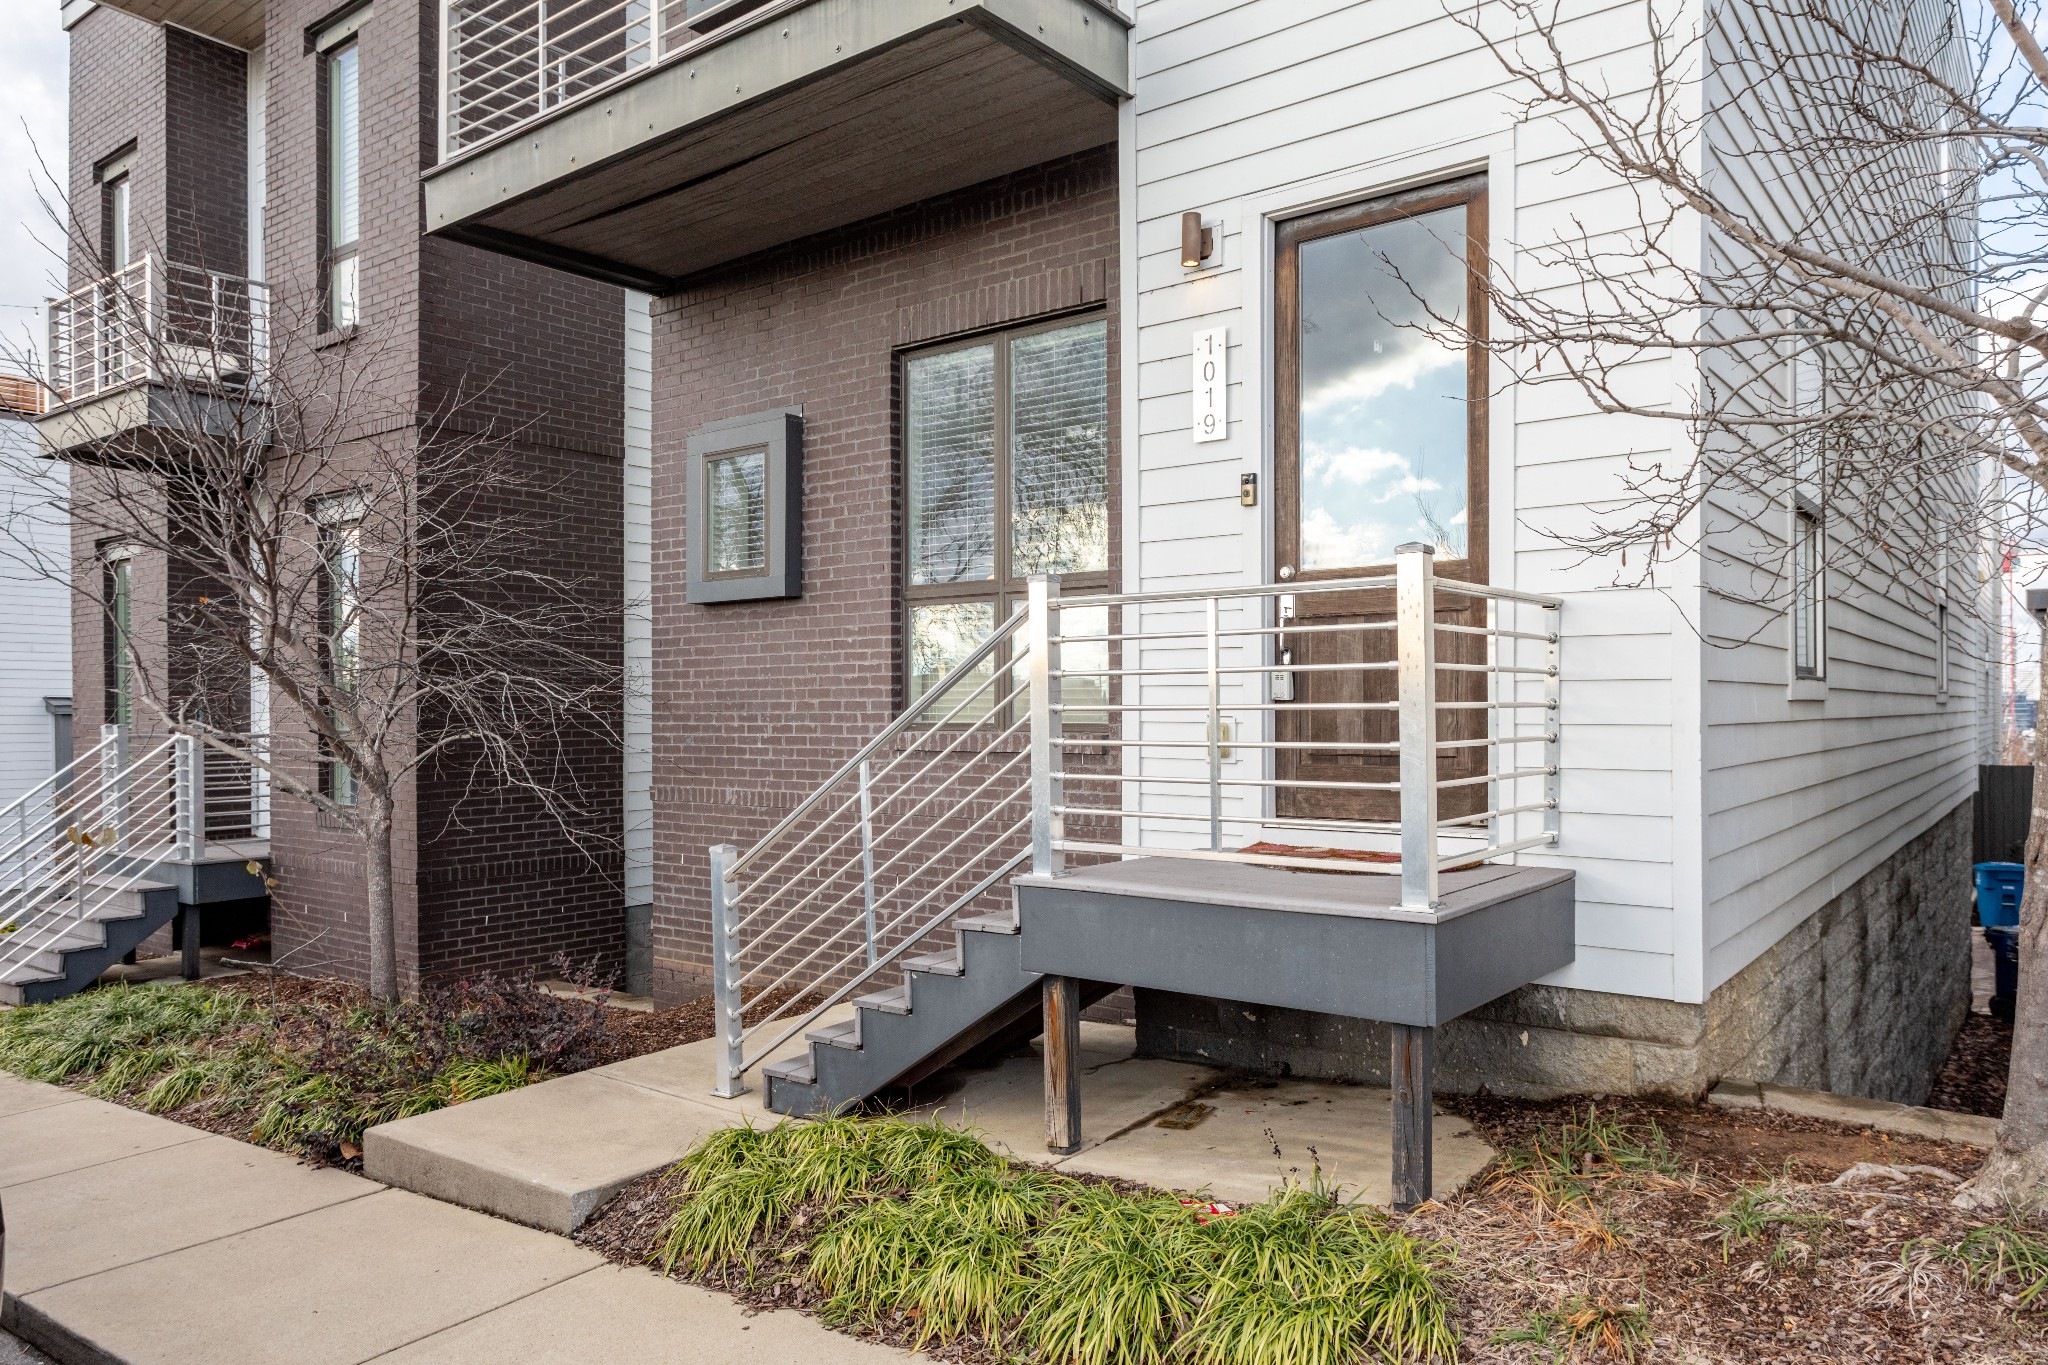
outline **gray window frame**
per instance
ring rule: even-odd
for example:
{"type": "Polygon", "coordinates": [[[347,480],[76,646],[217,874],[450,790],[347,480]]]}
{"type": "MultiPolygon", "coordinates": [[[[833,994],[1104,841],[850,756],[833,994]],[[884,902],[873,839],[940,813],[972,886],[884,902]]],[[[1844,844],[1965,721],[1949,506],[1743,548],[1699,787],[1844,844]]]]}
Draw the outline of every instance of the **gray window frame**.
{"type": "Polygon", "coordinates": [[[711,604],[801,597],[803,409],[780,408],[708,424],[687,437],[687,480],[685,498],[686,595],[691,603],[711,604]],[[707,465],[712,459],[755,451],[765,452],[764,521],[765,544],[761,569],[713,572],[708,567],[707,465]]]}

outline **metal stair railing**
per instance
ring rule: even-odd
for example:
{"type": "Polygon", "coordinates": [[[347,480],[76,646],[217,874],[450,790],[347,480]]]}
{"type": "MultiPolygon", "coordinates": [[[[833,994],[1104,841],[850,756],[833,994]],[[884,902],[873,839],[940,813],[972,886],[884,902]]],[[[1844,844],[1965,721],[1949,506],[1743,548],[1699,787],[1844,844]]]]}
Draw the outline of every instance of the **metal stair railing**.
{"type": "Polygon", "coordinates": [[[167,862],[195,857],[204,846],[204,767],[199,740],[188,734],[171,735],[132,759],[126,758],[127,739],[118,726],[106,726],[99,744],[37,790],[54,796],[38,813],[29,814],[35,791],[0,814],[16,819],[16,839],[0,857],[8,872],[0,890],[0,982],[26,975],[37,957],[62,943],[79,925],[100,917],[167,862]]]}
{"type": "Polygon", "coordinates": [[[1431,546],[1401,546],[1394,575],[1210,590],[1062,597],[1057,577],[1037,576],[1015,614],[743,853],[731,843],[711,847],[711,950],[719,1049],[715,1095],[743,1094],[745,1074],[976,903],[992,902],[1019,868],[1055,875],[1069,857],[1167,856],[1330,871],[1329,860],[1251,845],[1306,834],[1377,861],[1352,866],[1400,876],[1399,910],[1434,915],[1444,872],[1559,843],[1560,599],[1438,576],[1431,546]],[[1283,792],[1369,793],[1378,818],[1309,818],[1283,813],[1283,792]],[[1282,756],[1334,751],[1384,772],[1386,781],[1306,776],[1282,756]],[[1297,620],[1298,599],[1330,592],[1387,604],[1349,619],[1297,620]],[[1327,672],[1358,676],[1351,700],[1295,700],[1295,683],[1327,672]],[[1331,633],[1358,637],[1346,660],[1295,663],[1292,647],[1331,633]],[[1301,738],[1301,716],[1346,711],[1356,736],[1301,738]],[[1462,796],[1445,816],[1442,793],[1476,787],[1484,799],[1462,796]]]}

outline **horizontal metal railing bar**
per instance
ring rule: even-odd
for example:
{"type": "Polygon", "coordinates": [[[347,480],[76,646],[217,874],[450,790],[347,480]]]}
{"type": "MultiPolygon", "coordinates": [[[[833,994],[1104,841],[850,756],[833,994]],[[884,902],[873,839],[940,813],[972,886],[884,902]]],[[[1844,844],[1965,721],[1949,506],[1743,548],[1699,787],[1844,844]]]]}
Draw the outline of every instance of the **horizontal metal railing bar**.
{"type": "Polygon", "coordinates": [[[1440,632],[1507,639],[1525,640],[1538,643],[1554,644],[1560,642],[1560,637],[1554,633],[1528,632],[1485,627],[1477,627],[1438,622],[1434,628],[1440,632]]]}
{"type": "Polygon", "coordinates": [[[1552,610],[1561,609],[1563,602],[1561,598],[1440,576],[1432,578],[1432,587],[1438,591],[1446,591],[1456,595],[1495,601],[1516,602],[1552,610]]]}
{"type": "MultiPolygon", "coordinates": [[[[1275,625],[1236,627],[1217,630],[1218,638],[1233,638],[1330,633],[1392,631],[1396,625],[1394,621],[1317,623],[1299,623],[1290,621],[1275,625]]],[[[1197,645],[1207,640],[1207,632],[1199,627],[1182,630],[1130,632],[1108,634],[1055,634],[1052,642],[1062,644],[1178,640],[1188,640],[1197,645]]]]}
{"type": "MultiPolygon", "coordinates": [[[[1395,660],[1319,664],[1286,664],[1266,663],[1239,665],[1219,665],[1213,672],[1232,675],[1259,674],[1278,671],[1292,672],[1332,672],[1393,671],[1399,666],[1395,660]]],[[[1054,670],[1049,676],[1064,679],[1141,678],[1181,677],[1204,678],[1211,671],[1205,666],[1155,668],[1054,670]]]]}
{"type": "MultiPolygon", "coordinates": [[[[728,882],[735,880],[754,859],[793,828],[805,814],[823,802],[826,793],[857,771],[860,763],[913,726],[925,709],[923,697],[848,758],[812,795],[801,802],[766,835],[738,857],[727,871],[728,882]]],[[[1021,604],[1002,628],[997,629],[946,676],[927,690],[925,697],[934,698],[933,708],[955,685],[1015,634],[1023,611],[1021,604]]],[[[948,724],[960,707],[938,724],[948,724]]]]}
{"type": "Polygon", "coordinates": [[[1465,778],[1436,780],[1433,784],[1439,790],[1450,789],[1504,781],[1512,781],[1553,775],[1553,770],[1548,767],[1514,770],[1498,773],[1489,773],[1465,778]]]}
{"type": "Polygon", "coordinates": [[[1474,861],[1482,861],[1541,846],[1554,846],[1558,841],[1555,833],[1547,833],[1541,836],[1495,845],[1488,845],[1468,853],[1452,855],[1437,859],[1437,869],[1441,871],[1453,869],[1474,861]]]}
{"type": "MultiPolygon", "coordinates": [[[[1022,790],[994,799],[989,810],[976,820],[950,843],[930,855],[903,880],[909,881],[923,875],[936,861],[952,851],[962,839],[976,830],[996,813],[1015,801],[1020,794],[1028,794],[1028,782],[1022,790]]],[[[793,904],[775,924],[756,934],[757,939],[775,933],[841,875],[835,871],[813,894],[793,904]]],[[[926,835],[942,827],[933,824],[920,833],[889,859],[865,877],[870,881],[890,870],[922,842],[926,835]]],[[[999,780],[1029,753],[1021,752],[983,780],[979,787],[956,800],[958,805],[964,806],[973,801],[993,783],[999,780]]],[[[846,908],[862,885],[858,883],[841,894],[838,900],[813,916],[807,928],[813,928],[825,919],[846,908]]],[[[756,971],[773,959],[772,955],[756,966],[756,971]]]]}
{"type": "Polygon", "coordinates": [[[114,741],[103,739],[0,809],[0,824],[13,817],[18,809],[30,801],[46,793],[54,794],[69,783],[89,762],[96,769],[101,757],[114,741]]]}
{"type": "Polygon", "coordinates": [[[1509,675],[1530,675],[1549,676],[1552,670],[1545,666],[1485,664],[1470,664],[1440,661],[1434,666],[1440,671],[1447,671],[1509,675]]]}
{"type": "MultiPolygon", "coordinates": [[[[874,962],[773,1040],[762,1047],[751,1060],[743,1059],[742,1071],[751,1069],[790,1039],[810,1026],[816,1019],[897,961],[1003,878],[1029,860],[1028,848],[1014,856],[959,897],[923,930],[909,936],[874,962]]],[[[740,1035],[742,1043],[756,1035],[780,1015],[779,1009],[740,1035]]]]}
{"type": "Polygon", "coordinates": [[[1313,583],[1248,585],[1211,589],[1192,589],[1130,594],[1084,594],[1060,597],[1052,604],[1060,611],[1105,606],[1138,606],[1239,598],[1270,598],[1286,595],[1312,595],[1395,587],[1394,577],[1372,577],[1344,580],[1319,580],[1313,583]]]}
{"type": "Polygon", "coordinates": [[[1544,801],[1534,803],[1490,810],[1473,815],[1438,821],[1436,827],[1442,829],[1485,823],[1512,815],[1544,811],[1556,808],[1556,802],[1544,801]]]}
{"type": "MultiPolygon", "coordinates": [[[[1398,709],[1398,702],[1376,703],[1289,703],[1226,701],[1218,709],[1224,713],[1263,711],[1393,711],[1398,709]]],[[[1148,711],[1152,712],[1209,714],[1212,708],[1205,703],[1109,703],[1077,702],[1072,704],[1054,703],[1051,709],[1056,712],[1077,712],[1088,713],[1148,711]]]]}
{"type": "Polygon", "coordinates": [[[1497,736],[1459,740],[1439,740],[1434,746],[1438,751],[1464,749],[1528,743],[1554,743],[1555,736],[1547,733],[1515,736],[1497,736]]]}
{"type": "Polygon", "coordinates": [[[1515,700],[1489,700],[1469,702],[1454,702],[1438,701],[1434,704],[1437,710],[1497,710],[1539,708],[1555,709],[1555,703],[1548,700],[1519,701],[1515,700]]]}
{"type": "MultiPolygon", "coordinates": [[[[1230,739],[1221,747],[1266,750],[1313,751],[1361,751],[1394,752],[1400,747],[1396,742],[1303,741],[1259,741],[1230,739]]],[[[1210,747],[1207,739],[1172,740],[1146,739],[1127,740],[1078,736],[1059,736],[1051,741],[1060,748],[1112,747],[1129,749],[1166,748],[1176,749],[1191,748],[1205,751],[1210,747]]]]}
{"type": "MultiPolygon", "coordinates": [[[[858,826],[850,826],[806,867],[753,909],[753,914],[760,914],[791,886],[815,869],[818,864],[858,832],[858,826]]],[[[922,779],[939,763],[953,754],[975,731],[971,726],[957,733],[951,742],[908,779],[899,784],[898,791],[922,779]]],[[[860,794],[858,788],[818,824],[817,829],[822,830],[858,805],[860,794]]],[[[757,882],[775,873],[803,845],[799,843],[756,876],[757,882]]],[[[899,755],[870,777],[870,792],[874,783],[887,777],[907,755],[899,755]]],[[[1007,709],[1028,683],[1012,689],[989,714],[993,716],[1007,709]]],[[[994,735],[994,741],[1000,742],[1028,723],[1028,716],[1013,721],[1009,728],[994,735]]],[[[737,906],[744,895],[744,888],[736,884],[734,893],[728,898],[728,907],[737,906]]],[[[940,783],[941,788],[951,781],[957,772],[940,783]]],[[[989,681],[993,682],[1001,675],[993,673],[989,681]]],[[[884,801],[894,800],[893,791],[884,801]]],[[[743,917],[739,922],[743,927],[746,921],[743,917]]]]}
{"type": "MultiPolygon", "coordinates": [[[[1069,840],[1054,840],[1054,848],[1065,852],[1113,854],[1124,856],[1167,857],[1204,861],[1227,862],[1325,872],[1364,873],[1398,876],[1401,868],[1395,863],[1380,864],[1208,850],[1190,850],[1069,840]]],[[[1453,859],[1454,864],[1470,861],[1468,857],[1453,859]]]]}
{"type": "Polygon", "coordinates": [[[1214,779],[1207,776],[1189,777],[1155,774],[1133,775],[1120,773],[1110,774],[1091,774],[1068,771],[1062,774],[1063,781],[1075,781],[1208,786],[1275,788],[1291,788],[1344,790],[1398,791],[1399,783],[1380,783],[1291,779],[1242,778],[1226,776],[1214,779]]]}

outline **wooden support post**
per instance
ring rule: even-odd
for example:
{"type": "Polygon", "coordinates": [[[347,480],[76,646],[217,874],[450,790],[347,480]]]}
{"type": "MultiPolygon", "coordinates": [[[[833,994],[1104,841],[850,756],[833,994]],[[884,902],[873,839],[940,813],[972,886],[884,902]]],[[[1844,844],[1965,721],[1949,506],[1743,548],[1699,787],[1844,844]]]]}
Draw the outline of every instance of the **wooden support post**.
{"type": "Polygon", "coordinates": [[[198,980],[201,974],[200,946],[201,942],[201,908],[196,905],[184,905],[179,908],[181,963],[181,976],[187,980],[198,980]]]}
{"type": "Polygon", "coordinates": [[[1056,1155],[1069,1155],[1079,1150],[1081,1139],[1081,1110],[1079,1084],[1079,983],[1075,978],[1047,975],[1042,980],[1042,1011],[1044,1038],[1044,1081],[1047,1148],[1056,1155]]]}
{"type": "Polygon", "coordinates": [[[1391,1026],[1392,1042],[1391,1071],[1393,1110],[1392,1183],[1394,1207],[1405,1212],[1428,1200],[1432,1196],[1433,1028],[1396,1024],[1391,1026]]]}

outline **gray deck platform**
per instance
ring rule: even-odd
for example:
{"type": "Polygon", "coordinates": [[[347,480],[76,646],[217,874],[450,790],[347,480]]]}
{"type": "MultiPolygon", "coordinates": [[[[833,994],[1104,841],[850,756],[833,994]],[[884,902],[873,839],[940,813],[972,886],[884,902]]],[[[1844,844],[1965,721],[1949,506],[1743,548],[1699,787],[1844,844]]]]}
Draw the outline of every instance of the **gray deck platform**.
{"type": "Polygon", "coordinates": [[[1570,870],[1492,865],[1442,875],[1440,908],[1427,915],[1399,909],[1399,877],[1369,872],[1312,872],[1231,862],[1158,856],[1014,881],[1027,970],[1424,1027],[1436,1026],[1573,962],[1576,876],[1570,870]]]}

